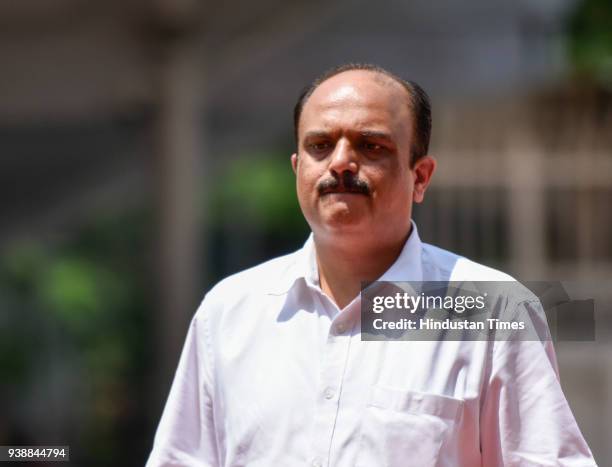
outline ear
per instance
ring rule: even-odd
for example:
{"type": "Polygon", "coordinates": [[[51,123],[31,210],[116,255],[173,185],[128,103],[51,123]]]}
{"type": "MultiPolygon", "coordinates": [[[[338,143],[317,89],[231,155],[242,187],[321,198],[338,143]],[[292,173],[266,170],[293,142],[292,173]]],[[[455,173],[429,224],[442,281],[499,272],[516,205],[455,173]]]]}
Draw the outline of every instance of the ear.
{"type": "Polygon", "coordinates": [[[298,157],[297,153],[293,153],[291,157],[291,163],[294,173],[297,173],[298,157]]]}
{"type": "Polygon", "coordinates": [[[431,180],[431,178],[436,168],[437,164],[436,160],[431,156],[427,155],[418,159],[415,163],[413,169],[412,168],[415,177],[414,181],[413,196],[413,201],[420,204],[424,199],[426,190],[431,180]]]}

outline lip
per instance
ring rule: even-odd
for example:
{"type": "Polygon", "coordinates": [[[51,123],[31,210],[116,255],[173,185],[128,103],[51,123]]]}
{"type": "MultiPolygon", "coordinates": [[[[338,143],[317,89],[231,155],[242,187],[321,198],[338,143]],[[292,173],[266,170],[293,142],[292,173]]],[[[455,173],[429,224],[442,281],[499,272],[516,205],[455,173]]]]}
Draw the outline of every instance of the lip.
{"type": "Polygon", "coordinates": [[[361,195],[365,196],[365,194],[361,192],[356,191],[340,190],[334,190],[330,191],[326,191],[321,194],[321,196],[323,196],[333,194],[337,194],[356,195],[361,195]]]}

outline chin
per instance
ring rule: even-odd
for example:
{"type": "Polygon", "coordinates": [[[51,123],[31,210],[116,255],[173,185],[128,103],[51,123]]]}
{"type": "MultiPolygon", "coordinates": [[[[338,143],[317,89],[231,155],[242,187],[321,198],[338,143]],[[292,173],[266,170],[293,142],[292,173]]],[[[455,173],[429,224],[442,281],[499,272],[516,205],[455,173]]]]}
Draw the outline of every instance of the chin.
{"type": "Polygon", "coordinates": [[[371,219],[367,207],[360,203],[346,202],[340,202],[336,201],[332,203],[320,204],[313,209],[302,209],[304,215],[313,232],[323,235],[369,235],[372,231],[371,219]]]}
{"type": "Polygon", "coordinates": [[[351,212],[336,212],[331,215],[325,216],[322,220],[321,226],[328,232],[341,233],[345,233],[347,234],[352,233],[367,234],[369,230],[365,221],[363,215],[357,215],[351,212]]]}

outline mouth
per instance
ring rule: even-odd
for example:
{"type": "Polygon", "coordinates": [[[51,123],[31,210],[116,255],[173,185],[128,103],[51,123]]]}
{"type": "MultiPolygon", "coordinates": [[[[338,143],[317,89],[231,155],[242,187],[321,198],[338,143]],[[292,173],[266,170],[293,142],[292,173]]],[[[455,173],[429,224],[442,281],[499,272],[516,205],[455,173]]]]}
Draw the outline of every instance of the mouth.
{"type": "Polygon", "coordinates": [[[326,190],[321,193],[321,196],[324,196],[332,194],[338,194],[357,195],[362,195],[367,196],[365,195],[367,194],[362,191],[354,190],[336,189],[332,189],[334,190],[326,190]]]}
{"type": "Polygon", "coordinates": [[[343,177],[336,176],[332,178],[328,178],[320,182],[317,187],[320,196],[335,194],[343,195],[344,194],[370,196],[370,189],[369,185],[366,181],[347,171],[345,171],[342,176],[343,177]]]}

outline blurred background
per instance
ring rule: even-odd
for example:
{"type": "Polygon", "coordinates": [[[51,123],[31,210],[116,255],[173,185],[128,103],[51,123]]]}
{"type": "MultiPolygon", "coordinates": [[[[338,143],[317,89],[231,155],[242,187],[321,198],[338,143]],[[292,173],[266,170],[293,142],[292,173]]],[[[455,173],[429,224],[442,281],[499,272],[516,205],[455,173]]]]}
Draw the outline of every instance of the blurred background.
{"type": "MultiPolygon", "coordinates": [[[[426,200],[414,213],[423,239],[526,279],[575,280],[612,287],[612,7],[610,0],[471,0],[467,2],[411,0],[261,1],[134,0],[95,2],[80,0],[0,2],[0,400],[0,445],[70,444],[72,465],[135,466],[145,463],[190,319],[206,291],[223,276],[300,247],[309,233],[298,207],[289,157],[293,151],[292,108],[301,88],[327,68],[350,61],[371,61],[422,84],[433,99],[433,153],[441,163],[426,200]]],[[[608,334],[612,313],[598,310],[595,342],[557,342],[563,387],[584,434],[600,465],[612,465],[612,340],[608,334]]]]}

